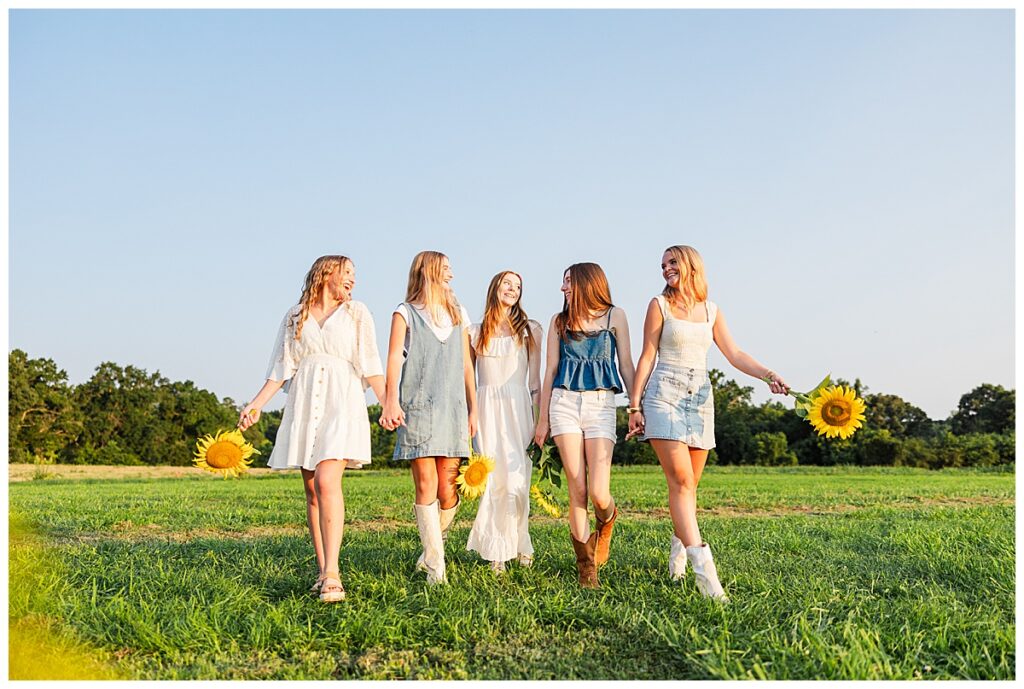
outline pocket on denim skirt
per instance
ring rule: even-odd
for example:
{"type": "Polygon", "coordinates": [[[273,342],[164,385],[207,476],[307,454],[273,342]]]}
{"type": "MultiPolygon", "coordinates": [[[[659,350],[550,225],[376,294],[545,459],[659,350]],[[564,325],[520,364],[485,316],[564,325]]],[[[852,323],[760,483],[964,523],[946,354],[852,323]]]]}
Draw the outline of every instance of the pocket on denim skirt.
{"type": "Polygon", "coordinates": [[[404,434],[398,438],[398,442],[406,446],[415,447],[426,443],[431,439],[432,417],[432,407],[426,404],[411,407],[405,410],[405,426],[399,428],[404,430],[404,434]]]}

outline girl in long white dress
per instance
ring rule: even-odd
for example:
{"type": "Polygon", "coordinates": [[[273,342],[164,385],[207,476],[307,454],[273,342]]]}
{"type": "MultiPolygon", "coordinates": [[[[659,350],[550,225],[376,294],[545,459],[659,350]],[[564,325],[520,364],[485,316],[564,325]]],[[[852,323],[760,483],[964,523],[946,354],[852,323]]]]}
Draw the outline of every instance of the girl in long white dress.
{"type": "Polygon", "coordinates": [[[521,306],[522,279],[516,272],[504,271],[494,276],[489,284],[483,320],[470,328],[471,353],[476,367],[480,452],[495,459],[495,467],[488,480],[467,544],[467,549],[476,551],[489,562],[496,573],[504,571],[506,562],[515,559],[523,566],[532,565],[533,547],[528,530],[529,503],[532,465],[525,452],[535,430],[534,404],[539,393],[541,326],[528,318],[521,306]]]}
{"type": "Polygon", "coordinates": [[[243,431],[258,421],[262,408],[284,386],[288,397],[269,464],[272,469],[301,469],[306,497],[307,519],[320,574],[312,588],[324,602],[342,601],[346,595],[339,576],[339,558],[344,523],[343,472],[346,466],[356,468],[371,463],[369,418],[366,410],[365,389],[371,386],[379,401],[384,398],[383,370],[377,349],[373,320],[366,306],[350,299],[355,282],[354,264],[345,256],[331,255],[318,258],[307,273],[300,301],[287,312],[281,324],[264,385],[252,401],[243,407],[238,425],[243,431]]]}

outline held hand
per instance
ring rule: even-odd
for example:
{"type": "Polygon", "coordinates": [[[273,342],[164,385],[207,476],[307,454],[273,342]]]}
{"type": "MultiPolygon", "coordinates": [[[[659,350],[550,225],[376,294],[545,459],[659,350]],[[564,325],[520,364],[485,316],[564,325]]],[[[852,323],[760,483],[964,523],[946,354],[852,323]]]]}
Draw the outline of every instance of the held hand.
{"type": "Polygon", "coordinates": [[[625,439],[628,440],[635,436],[643,434],[645,427],[645,420],[642,412],[637,411],[629,415],[628,432],[625,439]]]}
{"type": "Polygon", "coordinates": [[[236,427],[243,431],[246,430],[258,421],[260,417],[260,409],[250,404],[245,406],[242,410],[236,427]]]}
{"type": "Polygon", "coordinates": [[[789,393],[790,388],[778,374],[772,372],[770,376],[770,380],[766,381],[767,382],[772,393],[785,395],[789,393]]]}
{"type": "Polygon", "coordinates": [[[543,447],[548,435],[549,425],[546,420],[540,419],[536,425],[534,440],[538,447],[543,447]]]}
{"type": "Polygon", "coordinates": [[[387,430],[395,430],[398,426],[405,425],[405,421],[404,412],[397,402],[385,402],[380,419],[380,425],[387,430]]]}

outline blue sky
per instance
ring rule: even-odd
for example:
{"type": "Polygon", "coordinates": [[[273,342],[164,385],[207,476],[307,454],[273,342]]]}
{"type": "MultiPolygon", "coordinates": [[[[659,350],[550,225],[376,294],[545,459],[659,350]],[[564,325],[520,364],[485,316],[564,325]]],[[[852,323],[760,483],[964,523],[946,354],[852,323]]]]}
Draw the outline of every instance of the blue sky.
{"type": "MultiPolygon", "coordinates": [[[[711,290],[740,345],[803,390],[826,373],[863,380],[872,392],[896,393],[940,419],[951,413],[961,395],[982,382],[1014,386],[1013,71],[1014,28],[1012,11],[492,11],[111,11],[13,10],[10,15],[10,347],[55,360],[77,384],[103,360],[138,366],[245,401],[260,387],[279,318],[297,298],[308,264],[324,253],[346,253],[357,262],[356,296],[374,313],[383,356],[391,310],[403,297],[409,261],[422,248],[449,254],[460,299],[479,318],[489,277],[507,267],[524,275],[524,307],[545,324],[560,305],[560,274],[573,261],[596,261],[606,269],[615,301],[627,311],[638,353],[646,303],[661,287],[659,256],[670,243],[692,244],[705,258],[711,290]]],[[[766,393],[713,352],[711,363],[766,393]]]]}

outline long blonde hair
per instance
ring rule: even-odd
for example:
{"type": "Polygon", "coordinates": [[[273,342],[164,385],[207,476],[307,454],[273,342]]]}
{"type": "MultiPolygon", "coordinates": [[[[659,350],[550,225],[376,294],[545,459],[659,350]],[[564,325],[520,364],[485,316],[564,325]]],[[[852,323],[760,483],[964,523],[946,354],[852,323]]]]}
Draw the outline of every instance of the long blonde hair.
{"type": "Polygon", "coordinates": [[[316,259],[305,276],[302,293],[299,301],[300,309],[293,323],[296,331],[295,339],[300,340],[302,330],[309,313],[310,306],[317,300],[321,298],[328,279],[335,271],[343,269],[346,265],[351,263],[351,259],[342,255],[325,255],[316,259]]]}
{"type": "Polygon", "coordinates": [[[422,251],[415,256],[410,267],[405,301],[410,304],[421,300],[436,324],[441,324],[443,311],[447,311],[453,325],[457,325],[462,321],[459,305],[452,292],[444,289],[442,261],[448,257],[442,253],[434,251],[422,251]]]}
{"type": "Polygon", "coordinates": [[[597,263],[578,263],[569,266],[566,272],[570,275],[571,287],[571,298],[563,300],[563,308],[556,318],[555,326],[560,338],[564,340],[568,337],[579,339],[583,323],[593,313],[612,308],[613,304],[607,279],[603,270],[597,263]]]}
{"type": "MultiPolygon", "coordinates": [[[[490,342],[500,325],[499,319],[503,306],[500,301],[498,293],[502,280],[510,274],[518,277],[522,286],[522,277],[514,271],[507,270],[498,273],[491,279],[487,292],[485,308],[476,349],[481,354],[485,353],[490,342]]],[[[513,336],[518,344],[526,347],[528,357],[532,354],[534,343],[530,330],[528,316],[521,306],[522,288],[515,304],[508,308],[507,317],[513,336]]]]}
{"type": "Polygon", "coordinates": [[[696,249],[687,245],[674,245],[667,248],[665,252],[670,253],[677,262],[679,272],[678,287],[674,288],[667,284],[662,293],[669,302],[682,307],[688,312],[698,303],[706,301],[708,293],[708,288],[703,261],[696,249]]]}

